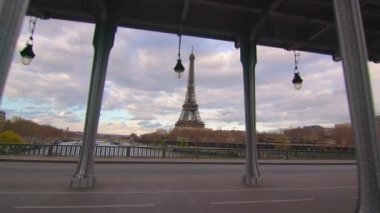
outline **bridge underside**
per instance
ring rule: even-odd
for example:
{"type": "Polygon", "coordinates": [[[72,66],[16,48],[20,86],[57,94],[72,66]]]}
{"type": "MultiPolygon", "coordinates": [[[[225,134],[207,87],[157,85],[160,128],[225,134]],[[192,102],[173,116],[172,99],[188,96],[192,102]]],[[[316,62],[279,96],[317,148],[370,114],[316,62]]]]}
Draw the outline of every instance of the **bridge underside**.
{"type": "MultiPolygon", "coordinates": [[[[238,0],[167,0],[163,1],[151,0],[112,0],[102,3],[108,8],[110,18],[115,19],[120,27],[124,27],[178,34],[218,39],[235,42],[239,47],[239,35],[248,26],[256,32],[256,44],[282,48],[290,50],[294,49],[332,55],[336,60],[340,58],[337,39],[336,26],[332,1],[320,0],[238,0]]],[[[68,0],[62,1],[40,0],[31,0],[27,14],[43,18],[54,18],[75,21],[94,23],[99,15],[99,5],[96,0],[68,0]]],[[[370,60],[379,62],[380,58],[380,1],[374,0],[362,0],[360,4],[370,60]]]]}
{"type": "Polygon", "coordinates": [[[243,184],[250,185],[262,185],[262,178],[257,166],[256,133],[255,67],[257,58],[256,45],[264,45],[293,50],[299,50],[332,55],[335,61],[342,60],[351,118],[356,141],[359,182],[358,212],[380,212],[380,142],[377,137],[373,105],[367,61],[380,62],[380,1],[376,0],[255,0],[161,0],[68,0],[62,1],[40,0],[31,0],[28,8],[28,0],[6,0],[0,2],[0,64],[1,96],[17,37],[24,14],[46,19],[53,18],[96,24],[93,44],[95,49],[85,125],[82,152],[77,170],[72,180],[72,187],[77,188],[94,187],[96,178],[93,173],[93,156],[109,54],[112,48],[117,27],[126,27],[232,41],[240,48],[240,59],[242,63],[245,101],[246,145],[246,163],[243,184]]]}

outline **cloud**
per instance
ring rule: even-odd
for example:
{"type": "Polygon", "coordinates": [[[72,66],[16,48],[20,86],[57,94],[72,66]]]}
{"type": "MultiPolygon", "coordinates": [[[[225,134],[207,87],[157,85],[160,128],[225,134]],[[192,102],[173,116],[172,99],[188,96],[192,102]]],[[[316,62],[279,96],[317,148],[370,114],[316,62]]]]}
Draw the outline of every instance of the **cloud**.
{"type": "Polygon", "coordinates": [[[161,123],[157,122],[154,123],[149,121],[141,121],[137,123],[143,128],[157,129],[161,127],[162,126],[161,123]]]}
{"type": "MultiPolygon", "coordinates": [[[[185,97],[190,53],[193,46],[195,57],[195,75],[196,93],[200,114],[207,127],[217,129],[244,129],[244,100],[242,68],[239,49],[235,49],[233,43],[221,41],[184,36],[182,38],[181,58],[186,69],[184,78],[178,79],[173,70],[178,54],[178,35],[119,28],[117,32],[109,61],[98,132],[122,134],[151,132],[158,128],[173,128],[180,114],[185,97]]],[[[39,20],[36,25],[34,49],[36,57],[30,66],[21,65],[16,49],[10,73],[6,86],[2,106],[8,117],[15,115],[43,123],[79,131],[83,130],[91,72],[93,52],[92,44],[94,25],[55,20],[39,20]]],[[[293,52],[281,49],[258,46],[258,59],[255,73],[256,89],[257,126],[259,130],[265,130],[315,124],[328,125],[349,121],[349,113],[341,64],[333,62],[330,56],[302,52],[299,67],[304,82],[301,91],[295,91],[291,82],[294,69],[294,57],[293,52]]],[[[380,83],[380,65],[370,63],[370,69],[375,111],[380,115],[380,83]]],[[[28,36],[26,20],[18,41],[18,50],[23,47],[28,36]]]]}

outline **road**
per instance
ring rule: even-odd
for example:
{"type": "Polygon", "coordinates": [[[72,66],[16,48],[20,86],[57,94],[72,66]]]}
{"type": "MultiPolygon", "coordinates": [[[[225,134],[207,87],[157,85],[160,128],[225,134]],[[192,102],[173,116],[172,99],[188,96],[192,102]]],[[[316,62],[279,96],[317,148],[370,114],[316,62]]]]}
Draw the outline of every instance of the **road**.
{"type": "Polygon", "coordinates": [[[339,213],[354,212],[357,199],[356,166],[352,165],[263,165],[259,167],[264,178],[264,185],[259,187],[248,187],[240,185],[240,180],[244,167],[240,165],[142,164],[96,164],[97,185],[94,189],[78,190],[72,190],[69,186],[69,181],[75,169],[76,164],[42,163],[25,163],[3,162],[0,165],[0,198],[1,212],[16,213],[68,212],[77,213],[89,212],[93,213],[102,212],[112,213],[131,212],[158,212],[175,213],[216,212],[220,213],[229,212],[237,212],[241,213],[250,212],[287,213],[308,212],[312,213],[329,212],[339,213]]]}

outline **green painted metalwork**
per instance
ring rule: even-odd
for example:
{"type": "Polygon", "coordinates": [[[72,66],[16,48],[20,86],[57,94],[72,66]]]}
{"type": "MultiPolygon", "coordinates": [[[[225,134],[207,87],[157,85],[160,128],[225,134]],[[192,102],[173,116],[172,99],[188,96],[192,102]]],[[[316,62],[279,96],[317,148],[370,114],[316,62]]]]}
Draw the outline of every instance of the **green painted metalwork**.
{"type": "MultiPolygon", "coordinates": [[[[114,157],[137,158],[185,158],[208,159],[244,159],[246,154],[245,149],[243,148],[220,148],[198,147],[156,146],[158,147],[132,146],[95,146],[95,157],[114,157]]],[[[258,149],[258,158],[263,159],[301,160],[317,160],[321,159],[338,160],[351,160],[355,159],[355,152],[351,151],[322,151],[300,150],[286,150],[264,149],[258,149]]],[[[34,145],[12,144],[0,144],[0,155],[15,155],[46,156],[68,157],[79,156],[82,146],[78,145],[34,145]]]]}

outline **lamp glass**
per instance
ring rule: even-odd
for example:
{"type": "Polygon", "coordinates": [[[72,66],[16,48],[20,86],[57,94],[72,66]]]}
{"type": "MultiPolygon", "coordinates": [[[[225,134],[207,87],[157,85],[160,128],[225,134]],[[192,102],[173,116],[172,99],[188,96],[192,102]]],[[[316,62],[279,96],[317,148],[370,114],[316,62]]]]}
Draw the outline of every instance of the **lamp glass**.
{"type": "Polygon", "coordinates": [[[295,83],[293,84],[295,89],[298,90],[300,90],[302,86],[302,83],[295,83]]]}
{"type": "Polygon", "coordinates": [[[33,45],[28,43],[27,43],[24,49],[20,51],[21,60],[24,65],[29,65],[32,61],[32,60],[35,56],[34,52],[33,51],[33,45]]]}
{"type": "Polygon", "coordinates": [[[179,79],[181,77],[183,72],[184,72],[185,69],[181,62],[181,59],[179,59],[178,58],[177,63],[174,68],[174,70],[177,74],[179,79]]]}
{"type": "Polygon", "coordinates": [[[182,72],[176,72],[177,77],[180,78],[182,77],[182,72]]]}
{"type": "Polygon", "coordinates": [[[295,89],[298,90],[300,90],[301,89],[303,80],[302,79],[299,74],[299,72],[295,72],[294,75],[294,77],[292,81],[293,84],[295,89]]]}
{"type": "Polygon", "coordinates": [[[32,61],[33,58],[28,56],[22,56],[21,58],[21,62],[25,65],[29,65],[32,61]]]}

